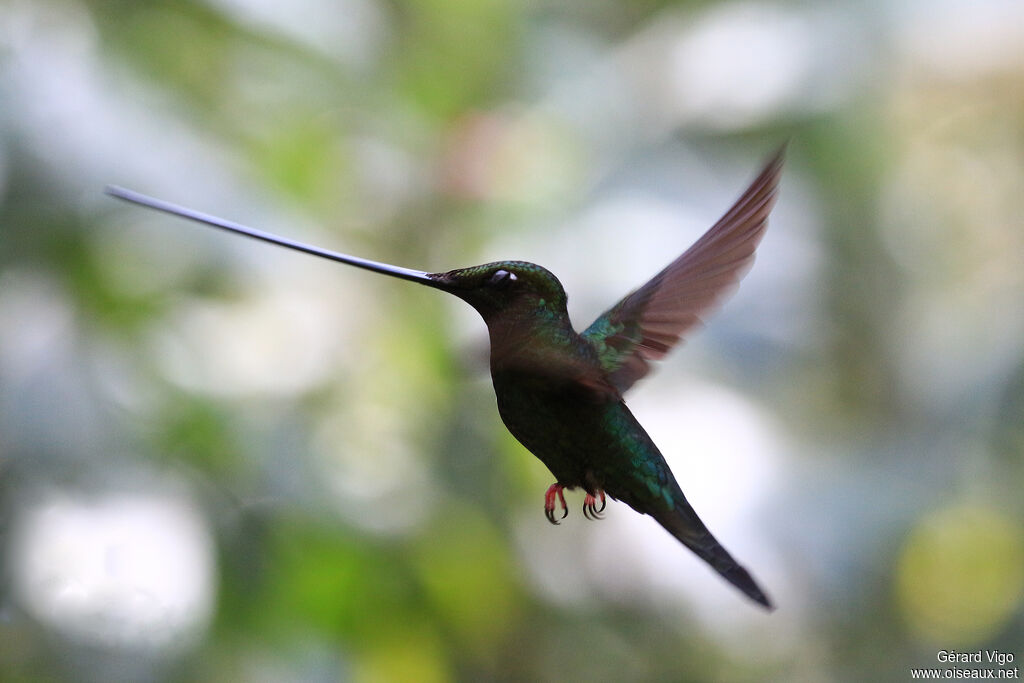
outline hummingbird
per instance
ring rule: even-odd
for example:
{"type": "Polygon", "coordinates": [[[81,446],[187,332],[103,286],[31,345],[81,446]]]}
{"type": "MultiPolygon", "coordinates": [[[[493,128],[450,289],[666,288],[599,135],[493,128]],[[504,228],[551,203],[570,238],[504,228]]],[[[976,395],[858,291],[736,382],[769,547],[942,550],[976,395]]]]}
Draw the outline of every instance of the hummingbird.
{"type": "Polygon", "coordinates": [[[555,479],[544,495],[546,519],[555,525],[569,513],[563,490],[584,489],[583,516],[600,520],[609,496],[652,518],[749,598],[769,610],[774,606],[752,577],[715,538],[689,504],[661,452],[624,402],[623,395],[678,343],[696,328],[735,288],[752,263],[776,197],[785,147],[779,149],[729,210],[688,249],[649,280],[603,313],[580,334],[573,329],[567,310],[567,294],[557,277],[545,268],[529,262],[510,260],[433,273],[398,267],[308,245],[115,186],[105,189],[110,196],[234,233],[447,292],[465,301],[480,314],[489,331],[490,369],[499,415],[511,434],[546,465],[555,479]]]}

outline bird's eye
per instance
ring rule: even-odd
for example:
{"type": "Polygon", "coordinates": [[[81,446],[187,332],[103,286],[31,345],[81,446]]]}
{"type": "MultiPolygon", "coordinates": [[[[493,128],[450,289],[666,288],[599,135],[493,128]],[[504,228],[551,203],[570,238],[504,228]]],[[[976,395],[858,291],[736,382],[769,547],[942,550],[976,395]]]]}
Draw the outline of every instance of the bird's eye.
{"type": "Polygon", "coordinates": [[[500,269],[495,271],[488,281],[488,285],[495,286],[504,286],[512,282],[516,281],[517,278],[515,274],[505,269],[500,269]]]}

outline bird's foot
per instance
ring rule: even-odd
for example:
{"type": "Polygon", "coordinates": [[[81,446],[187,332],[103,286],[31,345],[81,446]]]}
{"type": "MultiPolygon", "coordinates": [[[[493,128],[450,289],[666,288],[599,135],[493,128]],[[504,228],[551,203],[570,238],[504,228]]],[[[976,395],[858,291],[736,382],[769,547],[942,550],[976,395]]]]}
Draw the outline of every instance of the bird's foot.
{"type": "Polygon", "coordinates": [[[585,497],[583,507],[584,515],[587,519],[595,521],[603,519],[603,512],[606,506],[606,496],[603,490],[598,491],[600,502],[600,509],[597,508],[597,497],[588,493],[585,497]]]}
{"type": "Polygon", "coordinates": [[[559,483],[555,483],[548,488],[545,495],[545,515],[549,522],[555,525],[561,523],[554,516],[556,495],[559,500],[563,513],[560,519],[564,519],[568,515],[568,510],[563,491],[565,487],[559,483]]]}

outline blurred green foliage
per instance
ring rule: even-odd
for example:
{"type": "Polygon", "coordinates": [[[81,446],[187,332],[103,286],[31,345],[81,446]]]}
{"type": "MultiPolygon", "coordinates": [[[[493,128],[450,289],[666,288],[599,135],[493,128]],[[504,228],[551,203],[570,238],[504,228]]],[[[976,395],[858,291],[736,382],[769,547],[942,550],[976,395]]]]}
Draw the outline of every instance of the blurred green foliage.
{"type": "Polygon", "coordinates": [[[0,675],[3,680],[616,681],[906,680],[912,667],[935,667],[937,650],[994,649],[1024,657],[1024,420],[1024,232],[1024,77],[1017,3],[859,3],[573,2],[554,5],[506,0],[121,2],[49,0],[0,4],[0,675]],[[666,405],[660,436],[688,444],[676,474],[708,523],[771,589],[780,609],[763,616],[711,576],[674,573],[697,561],[624,523],[624,505],[593,528],[572,518],[555,530],[542,521],[541,496],[551,477],[500,425],[486,373],[484,326],[455,300],[155,217],[100,195],[105,183],[120,183],[257,226],[367,257],[435,271],[506,257],[539,260],[563,277],[571,298],[592,316],[688,245],[696,216],[707,226],[727,207],[762,157],[783,139],[791,140],[783,191],[759,260],[737,298],[630,400],[645,425],[666,405]],[[205,526],[214,570],[185,609],[140,590],[117,612],[133,564],[115,542],[93,548],[84,529],[113,491],[185,501],[205,526]],[[709,457],[673,398],[690,386],[725,393],[770,429],[715,433],[713,441],[748,444],[761,469],[709,457]],[[47,523],[77,509],[77,533],[41,550],[47,523]],[[697,462],[736,482],[719,501],[701,491],[697,462]]]}

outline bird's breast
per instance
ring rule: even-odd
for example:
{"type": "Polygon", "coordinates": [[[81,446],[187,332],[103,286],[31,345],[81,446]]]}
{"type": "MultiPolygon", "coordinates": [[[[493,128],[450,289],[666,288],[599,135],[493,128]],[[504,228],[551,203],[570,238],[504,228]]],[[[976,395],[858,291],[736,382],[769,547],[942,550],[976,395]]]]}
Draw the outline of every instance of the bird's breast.
{"type": "Polygon", "coordinates": [[[646,501],[671,497],[678,488],[660,452],[647,433],[621,400],[596,402],[567,386],[552,386],[542,378],[514,372],[492,372],[499,413],[510,432],[530,451],[544,463],[561,484],[588,490],[599,489],[643,512],[649,512],[646,501]]]}
{"type": "Polygon", "coordinates": [[[521,373],[497,372],[492,374],[499,413],[508,430],[550,469],[558,481],[566,485],[578,486],[583,484],[588,463],[593,453],[594,429],[600,425],[602,417],[594,406],[584,404],[565,387],[553,386],[549,380],[521,373]]]}

